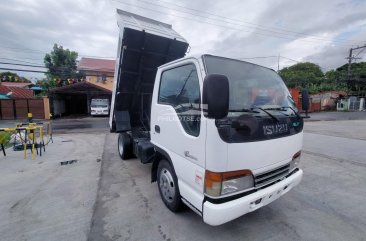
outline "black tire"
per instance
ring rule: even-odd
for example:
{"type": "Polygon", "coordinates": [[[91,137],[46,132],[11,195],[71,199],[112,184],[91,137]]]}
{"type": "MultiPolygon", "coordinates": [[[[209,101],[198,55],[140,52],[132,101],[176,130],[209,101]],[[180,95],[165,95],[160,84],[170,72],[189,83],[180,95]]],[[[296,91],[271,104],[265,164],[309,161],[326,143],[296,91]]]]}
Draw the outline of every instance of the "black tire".
{"type": "Polygon", "coordinates": [[[122,160],[126,160],[132,157],[133,157],[132,141],[130,137],[127,133],[120,133],[118,137],[118,151],[119,155],[122,160]]]}
{"type": "Polygon", "coordinates": [[[178,185],[178,181],[175,172],[173,168],[169,162],[163,159],[159,162],[159,164],[157,172],[157,180],[160,196],[167,208],[173,212],[177,212],[181,210],[183,205],[182,203],[178,185]]]}

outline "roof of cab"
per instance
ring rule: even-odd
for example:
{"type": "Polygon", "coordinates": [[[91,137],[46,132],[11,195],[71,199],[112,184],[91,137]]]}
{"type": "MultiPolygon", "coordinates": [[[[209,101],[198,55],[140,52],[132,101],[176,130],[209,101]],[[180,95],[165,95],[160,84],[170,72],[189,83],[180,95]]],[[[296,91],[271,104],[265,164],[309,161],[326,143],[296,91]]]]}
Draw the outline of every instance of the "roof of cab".
{"type": "Polygon", "coordinates": [[[162,65],[157,68],[162,68],[169,65],[173,64],[177,62],[180,62],[187,59],[194,59],[199,60],[203,56],[206,54],[197,54],[193,55],[189,55],[175,60],[162,65]]]}
{"type": "Polygon", "coordinates": [[[272,71],[276,72],[274,69],[264,66],[253,63],[239,59],[231,58],[220,56],[209,54],[196,54],[194,55],[189,55],[179,59],[177,59],[173,61],[167,63],[163,65],[159,66],[159,68],[163,68],[164,67],[175,63],[178,62],[188,59],[194,59],[198,60],[204,57],[205,56],[210,56],[225,59],[238,61],[242,62],[256,66],[268,69],[272,71]]]}

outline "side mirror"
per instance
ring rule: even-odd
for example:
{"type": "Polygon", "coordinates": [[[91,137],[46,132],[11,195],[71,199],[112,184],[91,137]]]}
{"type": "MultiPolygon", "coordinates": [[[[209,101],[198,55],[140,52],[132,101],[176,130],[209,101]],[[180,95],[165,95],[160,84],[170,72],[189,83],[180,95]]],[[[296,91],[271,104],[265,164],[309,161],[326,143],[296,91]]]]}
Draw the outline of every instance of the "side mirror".
{"type": "Polygon", "coordinates": [[[203,85],[203,94],[204,116],[211,119],[220,119],[226,117],[228,113],[229,103],[229,82],[227,77],[223,75],[215,74],[210,74],[205,77],[203,85]]]}

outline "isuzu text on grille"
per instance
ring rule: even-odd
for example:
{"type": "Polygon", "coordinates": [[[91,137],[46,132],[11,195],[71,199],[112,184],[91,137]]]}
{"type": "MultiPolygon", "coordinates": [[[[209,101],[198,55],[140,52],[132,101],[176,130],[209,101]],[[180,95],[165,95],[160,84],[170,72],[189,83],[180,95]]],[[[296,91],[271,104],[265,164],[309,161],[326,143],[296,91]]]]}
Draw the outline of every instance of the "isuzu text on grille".
{"type": "Polygon", "coordinates": [[[284,133],[288,131],[288,125],[284,123],[283,124],[269,125],[263,126],[263,130],[265,135],[271,135],[284,133]]]}

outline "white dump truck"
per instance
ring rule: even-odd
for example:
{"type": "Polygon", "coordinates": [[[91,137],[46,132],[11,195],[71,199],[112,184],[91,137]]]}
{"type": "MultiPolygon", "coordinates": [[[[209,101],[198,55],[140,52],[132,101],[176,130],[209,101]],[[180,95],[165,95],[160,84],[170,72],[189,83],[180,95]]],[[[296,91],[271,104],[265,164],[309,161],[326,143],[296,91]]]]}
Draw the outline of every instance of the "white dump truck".
{"type": "Polygon", "coordinates": [[[183,203],[202,217],[204,222],[211,225],[219,225],[225,223],[270,203],[289,191],[301,181],[303,172],[298,166],[300,161],[303,135],[303,121],[288,90],[279,75],[271,69],[243,61],[205,54],[184,58],[189,44],[169,25],[117,9],[118,24],[120,31],[110,118],[111,132],[119,133],[118,150],[120,157],[124,160],[137,157],[143,164],[151,163],[151,181],[156,182],[162,199],[168,209],[174,212],[179,211],[183,203]]]}

